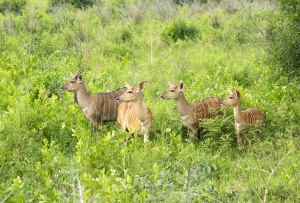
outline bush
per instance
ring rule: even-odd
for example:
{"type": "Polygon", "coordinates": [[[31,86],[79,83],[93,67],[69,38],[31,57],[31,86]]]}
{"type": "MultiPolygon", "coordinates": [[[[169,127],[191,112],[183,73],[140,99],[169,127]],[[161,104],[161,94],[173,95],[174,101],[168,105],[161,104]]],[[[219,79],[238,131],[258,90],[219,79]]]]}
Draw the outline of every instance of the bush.
{"type": "Polygon", "coordinates": [[[173,0],[174,3],[178,5],[189,4],[196,2],[198,3],[205,4],[209,1],[207,0],[173,0]]]}
{"type": "Polygon", "coordinates": [[[286,71],[290,74],[300,75],[300,15],[299,17],[300,9],[300,2],[297,0],[293,0],[289,1],[285,0],[278,0],[280,7],[280,11],[279,15],[273,15],[275,16],[269,25],[267,32],[267,38],[269,42],[270,46],[270,57],[273,64],[274,62],[276,66],[284,67],[286,71]]]}
{"type": "Polygon", "coordinates": [[[64,3],[65,4],[70,4],[76,7],[77,8],[84,8],[89,7],[95,4],[95,1],[93,0],[63,0],[65,1],[57,0],[49,0],[49,5],[50,7],[59,6],[59,5],[64,3]]]}
{"type": "Polygon", "coordinates": [[[5,13],[7,11],[11,11],[15,13],[21,13],[21,11],[25,8],[26,4],[26,0],[0,0],[0,11],[1,13],[5,13]]]}
{"type": "Polygon", "coordinates": [[[167,28],[161,35],[163,39],[169,42],[177,42],[177,40],[194,39],[198,36],[199,32],[199,31],[195,26],[191,25],[187,25],[187,23],[181,20],[177,21],[176,21],[169,25],[167,28]]]}

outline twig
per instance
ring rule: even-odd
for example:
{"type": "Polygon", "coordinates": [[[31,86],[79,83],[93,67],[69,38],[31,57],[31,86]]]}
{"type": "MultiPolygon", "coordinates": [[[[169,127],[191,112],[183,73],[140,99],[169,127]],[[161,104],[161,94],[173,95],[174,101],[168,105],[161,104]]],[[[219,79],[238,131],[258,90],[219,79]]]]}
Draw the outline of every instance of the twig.
{"type": "Polygon", "coordinates": [[[3,197],[5,198],[1,201],[0,202],[1,203],[5,203],[8,198],[10,197],[13,192],[12,190],[6,197],[3,197]]]}
{"type": "Polygon", "coordinates": [[[254,26],[258,31],[261,35],[265,37],[266,36],[265,33],[261,30],[253,19],[251,11],[251,7],[248,11],[246,8],[246,7],[242,1],[241,4],[245,13],[248,13],[248,18],[252,23],[254,26]]]}
{"type": "Polygon", "coordinates": [[[261,201],[262,203],[266,203],[267,199],[267,197],[269,190],[269,186],[272,176],[274,175],[278,168],[284,160],[291,152],[293,150],[291,150],[287,152],[277,164],[274,169],[271,169],[271,173],[270,171],[268,179],[266,183],[266,188],[265,190],[263,199],[261,199],[261,201]]]}
{"type": "Polygon", "coordinates": [[[190,166],[187,172],[187,176],[185,181],[186,193],[185,202],[188,202],[188,196],[190,195],[188,195],[190,183],[190,177],[191,169],[190,166]]]}
{"type": "Polygon", "coordinates": [[[78,185],[79,195],[79,199],[80,203],[83,203],[84,202],[82,196],[82,189],[79,178],[78,179],[78,174],[76,177],[78,185]]]}

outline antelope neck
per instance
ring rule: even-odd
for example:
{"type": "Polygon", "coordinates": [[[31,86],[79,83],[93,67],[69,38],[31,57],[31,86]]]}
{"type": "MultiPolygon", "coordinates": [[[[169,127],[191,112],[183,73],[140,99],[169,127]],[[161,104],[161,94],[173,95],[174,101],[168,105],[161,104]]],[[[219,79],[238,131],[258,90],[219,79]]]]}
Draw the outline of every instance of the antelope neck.
{"type": "Polygon", "coordinates": [[[242,122],[243,118],[243,111],[241,109],[241,104],[239,101],[234,107],[234,114],[235,122],[238,123],[242,122]]]}
{"type": "Polygon", "coordinates": [[[188,115],[192,107],[191,104],[189,104],[186,100],[183,92],[181,93],[180,94],[176,100],[177,108],[178,111],[182,119],[185,119],[188,115]]]}
{"type": "Polygon", "coordinates": [[[142,101],[142,99],[140,95],[137,100],[131,102],[135,103],[134,104],[134,107],[137,113],[137,115],[139,119],[142,123],[146,122],[148,119],[147,113],[146,110],[146,106],[142,101]]]}
{"type": "Polygon", "coordinates": [[[92,96],[91,98],[91,96],[87,91],[84,85],[83,84],[82,88],[80,88],[74,93],[78,104],[83,111],[86,111],[88,107],[89,103],[90,104],[92,96]]]}

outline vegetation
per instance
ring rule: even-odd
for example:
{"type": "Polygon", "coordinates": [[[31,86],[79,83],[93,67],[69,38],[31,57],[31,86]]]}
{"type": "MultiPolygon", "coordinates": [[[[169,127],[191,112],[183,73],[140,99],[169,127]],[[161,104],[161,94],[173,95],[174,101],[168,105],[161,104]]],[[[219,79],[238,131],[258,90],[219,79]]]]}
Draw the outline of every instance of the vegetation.
{"type": "Polygon", "coordinates": [[[269,63],[269,39],[270,25],[278,25],[281,11],[273,1],[243,1],[236,3],[227,0],[213,1],[121,1],[102,0],[82,10],[70,4],[56,6],[47,1],[27,0],[21,13],[16,13],[9,9],[0,13],[0,75],[0,89],[2,96],[0,103],[0,202],[238,202],[300,202],[299,120],[300,116],[299,79],[284,71],[290,64],[269,63]],[[67,81],[69,73],[75,72],[80,68],[85,69],[83,75],[88,91],[93,94],[122,87],[126,81],[135,84],[145,80],[149,82],[144,94],[144,101],[152,110],[154,120],[149,143],[145,146],[142,139],[131,139],[126,146],[123,139],[128,135],[120,132],[120,128],[116,122],[104,123],[97,134],[92,133],[92,126],[74,102],[72,94],[60,91],[60,87],[67,81]],[[217,95],[223,98],[227,95],[227,88],[235,88],[241,91],[243,108],[256,107],[263,111],[266,118],[265,129],[261,138],[250,132],[248,149],[241,152],[237,150],[233,124],[233,108],[223,108],[225,114],[203,123],[203,138],[199,144],[195,144],[188,138],[189,134],[182,125],[173,101],[164,101],[159,96],[168,89],[168,81],[185,82],[185,95],[189,102],[197,101],[217,95]],[[180,36],[167,41],[164,36],[175,36],[180,32],[180,36]]]}
{"type": "Polygon", "coordinates": [[[267,38],[270,44],[270,58],[273,63],[274,64],[284,68],[291,76],[300,76],[300,33],[300,15],[299,17],[300,9],[300,2],[297,0],[288,1],[284,0],[278,0],[280,8],[280,12],[274,15],[272,20],[269,23],[269,29],[267,29],[267,38]]]}
{"type": "Polygon", "coordinates": [[[1,0],[0,3],[0,13],[11,12],[13,12],[17,14],[20,14],[25,7],[26,5],[26,0],[1,0]]]}
{"type": "Polygon", "coordinates": [[[166,40],[166,41],[171,43],[173,42],[177,42],[178,40],[195,39],[197,36],[199,32],[194,26],[188,26],[185,22],[181,21],[177,21],[179,22],[174,22],[170,25],[167,28],[163,33],[162,31],[162,39],[166,40]]]}

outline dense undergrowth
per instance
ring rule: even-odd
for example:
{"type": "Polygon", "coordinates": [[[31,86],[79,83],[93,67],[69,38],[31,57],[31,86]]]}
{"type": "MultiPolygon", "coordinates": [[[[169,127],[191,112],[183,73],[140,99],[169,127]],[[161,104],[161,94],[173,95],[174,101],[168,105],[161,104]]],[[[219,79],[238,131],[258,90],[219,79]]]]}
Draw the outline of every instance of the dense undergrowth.
{"type": "Polygon", "coordinates": [[[300,202],[299,120],[300,116],[299,80],[285,73],[283,68],[273,66],[266,62],[267,42],[266,37],[269,20],[278,12],[275,2],[261,1],[233,3],[227,0],[176,4],[172,1],[106,1],[84,9],[75,8],[70,5],[49,6],[46,1],[38,3],[34,0],[28,0],[22,12],[5,11],[0,14],[0,76],[0,89],[2,97],[0,101],[0,202],[260,202],[300,202]],[[126,134],[120,132],[119,124],[112,122],[103,124],[98,134],[93,134],[91,125],[74,102],[72,93],[60,92],[60,87],[67,81],[70,73],[81,68],[85,69],[83,75],[88,91],[93,94],[122,87],[125,82],[138,83],[146,79],[149,85],[144,93],[144,101],[152,110],[154,119],[150,143],[145,147],[141,139],[131,139],[128,145],[123,144],[126,134]],[[249,133],[249,147],[240,153],[237,149],[233,123],[233,113],[231,108],[224,108],[225,115],[204,122],[203,140],[197,145],[190,141],[177,113],[174,101],[164,101],[159,96],[168,89],[168,81],[185,82],[185,96],[190,103],[217,95],[224,98],[228,88],[236,88],[241,92],[243,109],[254,107],[261,108],[266,118],[264,135],[259,138],[249,133]]]}

